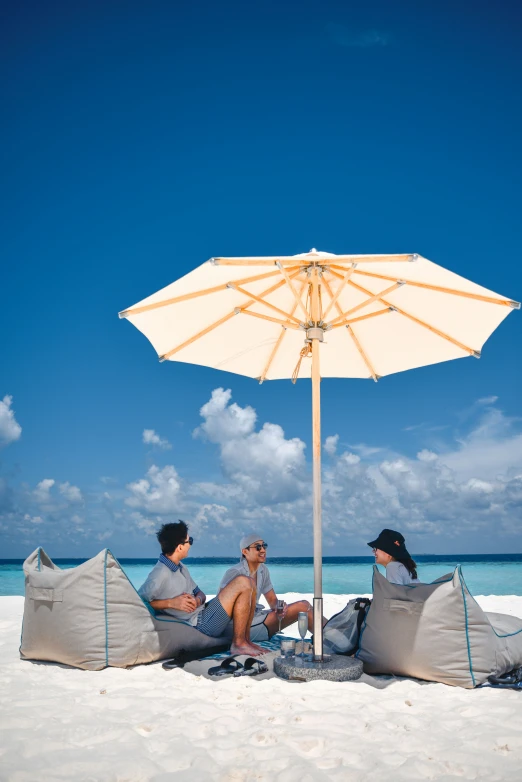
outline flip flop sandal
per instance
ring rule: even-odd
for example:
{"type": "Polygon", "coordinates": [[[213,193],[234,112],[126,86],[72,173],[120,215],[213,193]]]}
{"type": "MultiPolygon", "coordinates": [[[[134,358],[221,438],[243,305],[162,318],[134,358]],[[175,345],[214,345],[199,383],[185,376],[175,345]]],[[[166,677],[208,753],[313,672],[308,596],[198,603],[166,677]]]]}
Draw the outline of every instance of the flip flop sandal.
{"type": "Polygon", "coordinates": [[[234,677],[245,676],[254,676],[268,672],[268,666],[262,661],[256,658],[250,657],[245,660],[243,670],[239,670],[234,673],[234,677]]]}
{"type": "Polygon", "coordinates": [[[518,668],[499,676],[493,675],[489,675],[487,682],[481,686],[487,687],[508,689],[521,690],[522,692],[522,668],[518,668]]]}
{"type": "Polygon", "coordinates": [[[518,684],[522,682],[522,668],[518,668],[500,676],[492,675],[488,676],[488,681],[490,684],[498,686],[503,685],[514,685],[518,684]]]}
{"type": "Polygon", "coordinates": [[[233,656],[229,656],[222,661],[221,665],[213,667],[208,670],[208,675],[218,677],[232,674],[237,675],[238,672],[243,669],[243,665],[233,656]]]}
{"type": "Polygon", "coordinates": [[[184,664],[184,663],[180,662],[175,658],[171,659],[170,659],[163,662],[162,667],[165,670],[170,670],[178,668],[183,668],[184,664]]]}

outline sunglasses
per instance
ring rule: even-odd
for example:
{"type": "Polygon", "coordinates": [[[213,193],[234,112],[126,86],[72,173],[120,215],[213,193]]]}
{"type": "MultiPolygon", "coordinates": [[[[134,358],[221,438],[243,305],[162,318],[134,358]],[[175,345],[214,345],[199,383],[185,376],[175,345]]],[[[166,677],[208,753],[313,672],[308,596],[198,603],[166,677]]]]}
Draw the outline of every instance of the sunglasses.
{"type": "Polygon", "coordinates": [[[247,547],[248,549],[253,548],[255,548],[258,552],[262,550],[262,549],[266,550],[268,546],[268,544],[264,542],[262,544],[258,544],[254,546],[253,544],[247,547]]]}
{"type": "Polygon", "coordinates": [[[191,546],[192,546],[194,541],[193,537],[189,536],[187,540],[185,541],[184,541],[183,545],[187,544],[187,543],[191,546]]]}

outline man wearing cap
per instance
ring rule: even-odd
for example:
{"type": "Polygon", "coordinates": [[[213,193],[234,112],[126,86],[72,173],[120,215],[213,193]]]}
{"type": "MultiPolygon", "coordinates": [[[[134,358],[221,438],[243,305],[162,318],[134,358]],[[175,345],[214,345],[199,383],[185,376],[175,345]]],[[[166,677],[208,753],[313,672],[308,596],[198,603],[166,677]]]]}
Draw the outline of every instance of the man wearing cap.
{"type": "Polygon", "coordinates": [[[206,603],[206,596],[189,574],[188,568],[182,562],[188,555],[194,539],[188,535],[188,528],[185,522],[163,524],[157,535],[162,551],[158,561],[139,590],[140,596],[149,603],[154,610],[166,613],[192,626],[197,630],[211,637],[231,636],[232,642],[230,649],[232,654],[257,656],[265,651],[262,647],[252,643],[250,639],[250,627],[255,609],[255,588],[251,579],[241,573],[231,580],[218,596],[206,603]]]}
{"type": "MultiPolygon", "coordinates": [[[[267,544],[258,533],[251,533],[244,536],[240,542],[241,559],[238,563],[227,570],[224,575],[219,586],[218,595],[237,577],[242,576],[250,578],[255,586],[256,602],[250,628],[250,637],[252,641],[266,641],[279,630],[279,618],[276,613],[276,608],[278,599],[273,587],[268,569],[266,565],[266,556],[267,544]],[[262,594],[271,608],[267,610],[258,600],[262,594]]],[[[302,600],[288,605],[284,603],[283,612],[281,620],[281,628],[285,628],[296,622],[299,612],[308,612],[308,628],[313,633],[313,611],[309,601],[302,600]]]]}

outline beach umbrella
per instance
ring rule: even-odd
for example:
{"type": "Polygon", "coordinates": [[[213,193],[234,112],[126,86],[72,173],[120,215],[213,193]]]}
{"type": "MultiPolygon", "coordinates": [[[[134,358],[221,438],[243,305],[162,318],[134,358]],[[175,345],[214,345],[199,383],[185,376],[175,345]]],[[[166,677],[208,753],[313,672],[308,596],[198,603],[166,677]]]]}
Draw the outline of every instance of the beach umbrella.
{"type": "Polygon", "coordinates": [[[314,660],[322,659],[321,615],[322,611],[321,458],[320,377],[366,378],[375,380],[393,373],[463,357],[480,357],[483,344],[508,313],[521,305],[470,281],[416,254],[368,255],[337,255],[313,249],[307,253],[290,256],[213,258],[173,283],[118,314],[146,335],[162,361],[175,361],[206,366],[255,378],[262,384],[265,380],[312,378],[314,609],[314,660]]]}

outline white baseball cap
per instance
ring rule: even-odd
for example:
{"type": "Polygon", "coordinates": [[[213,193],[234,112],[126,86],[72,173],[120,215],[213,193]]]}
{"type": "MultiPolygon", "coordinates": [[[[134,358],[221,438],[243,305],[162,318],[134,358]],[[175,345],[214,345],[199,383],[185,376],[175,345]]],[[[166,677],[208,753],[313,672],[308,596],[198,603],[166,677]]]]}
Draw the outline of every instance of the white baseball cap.
{"type": "Polygon", "coordinates": [[[252,544],[259,540],[263,541],[262,535],[255,533],[251,533],[242,537],[240,541],[240,551],[243,551],[243,549],[248,548],[252,544]]]}

